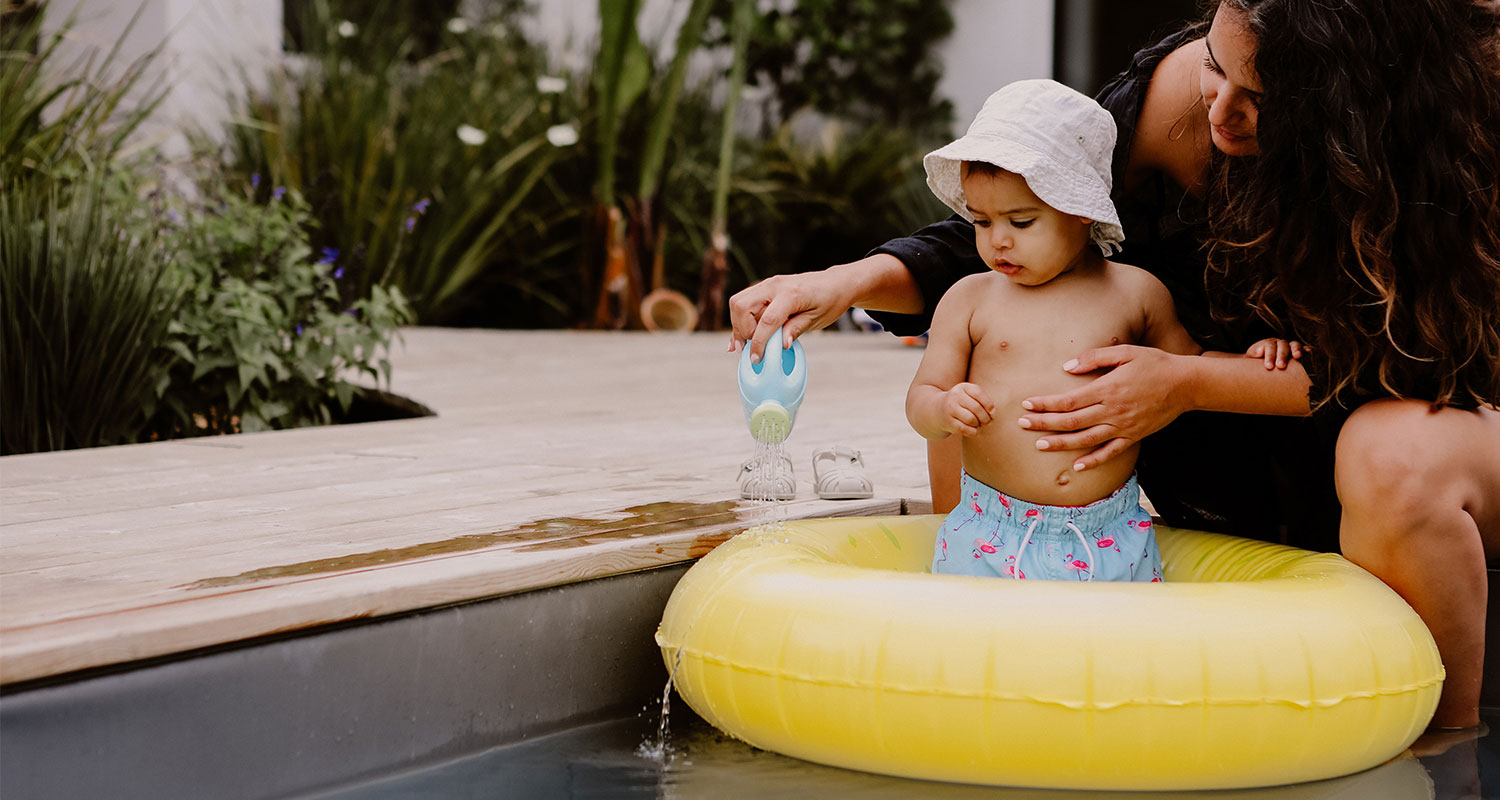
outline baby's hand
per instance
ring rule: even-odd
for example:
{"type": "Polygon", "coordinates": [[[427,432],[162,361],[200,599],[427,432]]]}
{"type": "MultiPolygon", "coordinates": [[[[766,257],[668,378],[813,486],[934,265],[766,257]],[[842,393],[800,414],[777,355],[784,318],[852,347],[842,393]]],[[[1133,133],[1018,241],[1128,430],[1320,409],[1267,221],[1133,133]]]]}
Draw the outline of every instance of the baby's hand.
{"type": "Polygon", "coordinates": [[[1266,370],[1279,369],[1285,369],[1288,363],[1288,356],[1294,360],[1300,359],[1303,353],[1303,347],[1300,342],[1274,338],[1268,338],[1252,344],[1245,354],[1250,358],[1263,359],[1266,370]]]}
{"type": "Polygon", "coordinates": [[[972,383],[959,383],[944,393],[942,404],[942,429],[950,433],[955,433],[966,436],[972,436],[978,433],[980,427],[992,421],[995,407],[982,388],[972,383]]]}

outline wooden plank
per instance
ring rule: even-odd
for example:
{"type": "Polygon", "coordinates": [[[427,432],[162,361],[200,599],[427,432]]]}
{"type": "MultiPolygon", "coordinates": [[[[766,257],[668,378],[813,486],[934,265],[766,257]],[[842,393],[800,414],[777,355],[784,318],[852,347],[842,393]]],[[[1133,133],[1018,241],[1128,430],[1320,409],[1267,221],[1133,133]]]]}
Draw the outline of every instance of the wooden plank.
{"type": "MultiPolygon", "coordinates": [[[[742,418],[724,337],[411,329],[395,359],[395,390],[437,409],[435,418],[0,458],[0,683],[182,651],[338,620],[393,613],[682,561],[756,520],[737,495],[738,464],[755,452],[742,418]]],[[[810,393],[786,448],[794,460],[800,493],[788,516],[894,513],[910,498],[925,500],[924,444],[905,424],[901,402],[920,353],[881,336],[821,334],[808,337],[810,393]],[[811,452],[834,442],[863,449],[878,495],[871,501],[819,502],[811,492],[811,452]]]]}

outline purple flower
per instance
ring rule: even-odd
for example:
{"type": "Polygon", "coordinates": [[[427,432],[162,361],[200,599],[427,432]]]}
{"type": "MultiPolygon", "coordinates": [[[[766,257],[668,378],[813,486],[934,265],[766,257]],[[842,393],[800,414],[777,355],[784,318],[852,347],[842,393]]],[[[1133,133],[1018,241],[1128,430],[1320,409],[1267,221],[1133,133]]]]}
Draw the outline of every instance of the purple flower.
{"type": "Polygon", "coordinates": [[[261,181],[261,177],[258,172],[251,175],[251,181],[252,189],[258,189],[261,181]]]}
{"type": "Polygon", "coordinates": [[[419,215],[424,214],[430,205],[430,198],[423,198],[415,203],[411,209],[419,215]]]}
{"type": "Polygon", "coordinates": [[[167,213],[168,219],[174,223],[182,223],[182,218],[176,211],[170,210],[167,213]]]}
{"type": "Polygon", "coordinates": [[[404,227],[407,232],[411,232],[414,228],[416,221],[416,216],[408,216],[404,222],[404,227]]]}
{"type": "Polygon", "coordinates": [[[327,247],[321,248],[321,257],[317,263],[327,264],[332,263],[338,258],[340,252],[337,248],[327,247]]]}
{"type": "Polygon", "coordinates": [[[345,311],[345,315],[346,314],[352,317],[358,318],[359,314],[359,310],[354,308],[350,308],[345,311]]]}
{"type": "Polygon", "coordinates": [[[301,336],[303,334],[304,326],[300,323],[295,326],[295,332],[297,336],[301,336]]]}
{"type": "Polygon", "coordinates": [[[283,187],[277,187],[273,192],[272,198],[277,201],[281,200],[287,192],[286,187],[282,186],[283,187]]]}
{"type": "Polygon", "coordinates": [[[334,271],[333,276],[334,279],[337,280],[342,278],[344,274],[344,267],[340,266],[334,271]]]}

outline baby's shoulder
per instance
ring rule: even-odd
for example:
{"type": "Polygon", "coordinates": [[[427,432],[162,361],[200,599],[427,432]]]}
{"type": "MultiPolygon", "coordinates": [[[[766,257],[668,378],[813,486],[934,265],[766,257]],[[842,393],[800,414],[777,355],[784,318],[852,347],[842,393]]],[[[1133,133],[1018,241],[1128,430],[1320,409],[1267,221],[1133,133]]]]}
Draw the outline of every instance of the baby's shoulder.
{"type": "Polygon", "coordinates": [[[999,276],[991,272],[968,274],[955,282],[945,293],[941,302],[948,305],[973,305],[983,301],[994,285],[994,279],[999,276]]]}
{"type": "Polygon", "coordinates": [[[1170,295],[1164,284],[1152,273],[1140,267],[1106,260],[1105,279],[1114,290],[1145,299],[1159,299],[1164,296],[1170,299],[1170,295]]]}

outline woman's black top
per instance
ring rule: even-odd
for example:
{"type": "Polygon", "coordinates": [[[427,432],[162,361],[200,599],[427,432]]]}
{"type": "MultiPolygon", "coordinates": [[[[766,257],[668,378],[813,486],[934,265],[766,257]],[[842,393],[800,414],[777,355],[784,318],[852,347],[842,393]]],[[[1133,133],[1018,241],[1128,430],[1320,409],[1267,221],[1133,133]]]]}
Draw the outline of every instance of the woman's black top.
{"type": "MultiPolygon", "coordinates": [[[[1187,413],[1143,441],[1137,468],[1142,488],[1166,524],[1232,533],[1316,550],[1337,551],[1340,510],[1333,487],[1333,448],[1338,429],[1349,412],[1331,406],[1310,419],[1196,411],[1187,413]]],[[[1206,26],[1195,25],[1135,54],[1130,67],[1107,84],[1095,98],[1115,117],[1118,134],[1113,160],[1113,196],[1127,238],[1114,260],[1147,269],[1171,291],[1183,327],[1206,349],[1239,352],[1275,332],[1256,322],[1228,324],[1213,318],[1205,284],[1207,221],[1202,203],[1186,195],[1170,178],[1158,172],[1125,192],[1123,175],[1150,79],[1160,60],[1183,44],[1204,35],[1206,26]]],[[[924,298],[924,314],[870,313],[889,330],[900,335],[916,335],[930,327],[932,311],[944,292],[962,277],[988,269],[977,254],[972,223],[956,215],[871,251],[897,256],[910,271],[924,298]]]]}

